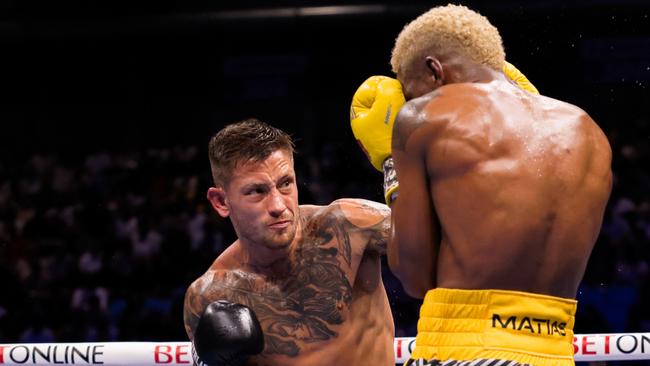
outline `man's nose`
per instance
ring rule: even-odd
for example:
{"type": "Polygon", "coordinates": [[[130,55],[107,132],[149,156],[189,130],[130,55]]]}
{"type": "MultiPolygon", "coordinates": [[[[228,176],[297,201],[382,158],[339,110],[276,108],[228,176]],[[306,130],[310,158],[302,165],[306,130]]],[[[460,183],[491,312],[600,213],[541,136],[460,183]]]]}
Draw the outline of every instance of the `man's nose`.
{"type": "Polygon", "coordinates": [[[285,203],[283,195],[277,190],[273,190],[270,195],[269,199],[268,208],[269,214],[274,217],[280,217],[286,209],[287,207],[285,203]]]}

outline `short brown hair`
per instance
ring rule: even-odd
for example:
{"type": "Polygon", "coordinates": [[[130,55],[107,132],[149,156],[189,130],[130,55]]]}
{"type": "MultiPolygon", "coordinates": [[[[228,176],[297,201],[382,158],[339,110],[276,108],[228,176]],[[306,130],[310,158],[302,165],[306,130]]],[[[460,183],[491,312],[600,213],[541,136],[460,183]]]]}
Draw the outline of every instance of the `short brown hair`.
{"type": "Polygon", "coordinates": [[[392,52],[391,63],[393,72],[397,73],[403,71],[403,67],[411,62],[413,58],[425,50],[433,48],[445,51],[455,50],[460,52],[476,62],[500,70],[504,67],[505,53],[500,35],[496,27],[491,24],[487,18],[464,6],[450,4],[446,6],[434,7],[405,26],[397,38],[392,52]]]}
{"type": "Polygon", "coordinates": [[[237,164],[262,161],[269,157],[272,153],[278,150],[285,150],[293,156],[294,150],[294,143],[288,134],[257,119],[253,118],[227,125],[214,136],[209,143],[209,155],[214,183],[218,186],[226,184],[237,164]]]}

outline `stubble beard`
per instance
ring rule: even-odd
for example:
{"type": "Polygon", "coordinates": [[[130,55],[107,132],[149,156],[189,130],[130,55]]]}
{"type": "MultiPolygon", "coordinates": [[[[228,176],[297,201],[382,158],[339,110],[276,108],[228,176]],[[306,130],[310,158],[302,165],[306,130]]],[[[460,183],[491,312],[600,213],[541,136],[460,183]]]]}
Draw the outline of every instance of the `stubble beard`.
{"type": "Polygon", "coordinates": [[[267,236],[266,240],[264,240],[262,244],[269,249],[279,249],[289,247],[295,237],[297,229],[295,222],[292,222],[292,224],[281,232],[276,232],[271,234],[267,236]]]}

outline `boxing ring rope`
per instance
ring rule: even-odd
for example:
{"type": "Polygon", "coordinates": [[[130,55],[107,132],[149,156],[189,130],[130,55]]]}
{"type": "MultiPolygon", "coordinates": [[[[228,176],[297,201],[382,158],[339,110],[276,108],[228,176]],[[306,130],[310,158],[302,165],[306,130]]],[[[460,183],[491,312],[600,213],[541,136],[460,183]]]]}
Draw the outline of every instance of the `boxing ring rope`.
{"type": "MultiPolygon", "coordinates": [[[[50,365],[59,364],[70,365],[141,366],[168,365],[192,365],[191,346],[190,342],[105,342],[103,343],[61,343],[19,344],[0,344],[0,364],[13,365],[50,365]]],[[[610,334],[576,334],[573,341],[575,360],[579,362],[645,360],[650,360],[650,333],[615,333],[610,334]]],[[[411,337],[395,338],[394,345],[396,358],[394,363],[401,364],[408,360],[415,343],[415,338],[411,337]]]]}

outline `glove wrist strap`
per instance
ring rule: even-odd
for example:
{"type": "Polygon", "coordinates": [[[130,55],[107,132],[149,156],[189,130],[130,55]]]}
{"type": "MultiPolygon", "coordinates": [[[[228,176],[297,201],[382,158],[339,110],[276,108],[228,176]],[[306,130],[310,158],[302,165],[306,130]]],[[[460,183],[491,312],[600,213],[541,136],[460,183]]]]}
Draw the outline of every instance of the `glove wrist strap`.
{"type": "Polygon", "coordinates": [[[384,176],[383,188],[385,201],[390,206],[395,199],[397,198],[399,185],[392,157],[388,157],[382,164],[384,176]]]}
{"type": "Polygon", "coordinates": [[[202,361],[201,360],[198,355],[196,351],[196,349],[193,342],[191,344],[191,353],[193,361],[193,364],[197,366],[208,366],[207,364],[202,361]]]}
{"type": "Polygon", "coordinates": [[[243,366],[246,358],[238,358],[225,362],[220,361],[208,363],[204,362],[199,356],[194,345],[194,342],[191,342],[191,354],[194,366],[243,366]]]}

